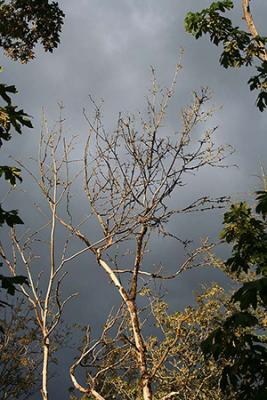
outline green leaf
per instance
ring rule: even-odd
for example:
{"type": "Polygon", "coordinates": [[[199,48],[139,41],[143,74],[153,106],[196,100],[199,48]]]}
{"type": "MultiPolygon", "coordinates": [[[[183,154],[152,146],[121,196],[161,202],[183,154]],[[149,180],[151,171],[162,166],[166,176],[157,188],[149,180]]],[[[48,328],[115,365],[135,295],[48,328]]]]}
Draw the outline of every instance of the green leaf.
{"type": "Polygon", "coordinates": [[[0,178],[3,174],[5,179],[5,180],[9,181],[9,183],[13,186],[17,185],[16,184],[16,182],[18,179],[21,183],[22,181],[21,174],[21,170],[16,167],[4,166],[0,166],[0,178]]]}
{"type": "Polygon", "coordinates": [[[266,277],[253,281],[244,283],[242,287],[237,291],[235,293],[231,299],[235,302],[239,302],[241,310],[248,309],[250,306],[256,309],[258,304],[258,299],[261,299],[264,305],[267,306],[267,278],[266,277]]]}
{"type": "Polygon", "coordinates": [[[267,92],[265,91],[261,91],[258,96],[256,104],[259,109],[261,112],[264,111],[267,106],[267,92]]]}
{"type": "Polygon", "coordinates": [[[10,106],[11,102],[11,99],[9,95],[9,93],[14,94],[18,93],[17,92],[17,90],[15,86],[13,85],[0,84],[0,95],[6,103],[7,102],[10,106]]]}
{"type": "Polygon", "coordinates": [[[257,193],[256,200],[258,203],[256,207],[256,211],[258,214],[262,214],[264,220],[267,214],[267,192],[265,191],[258,191],[257,190],[256,195],[257,193]]]}
{"type": "Polygon", "coordinates": [[[254,326],[258,323],[258,319],[254,316],[252,315],[248,312],[237,312],[228,317],[224,323],[224,327],[227,331],[229,328],[233,329],[239,327],[250,327],[254,326]]]}
{"type": "Polygon", "coordinates": [[[0,204],[0,226],[4,224],[5,222],[8,226],[12,227],[17,224],[23,224],[23,222],[19,216],[18,215],[18,210],[4,211],[0,204]]]}
{"type": "Polygon", "coordinates": [[[26,277],[24,276],[7,277],[2,275],[0,275],[0,280],[2,283],[2,288],[6,290],[9,295],[14,295],[16,290],[16,285],[28,284],[28,281],[26,277]]]}
{"type": "Polygon", "coordinates": [[[212,355],[215,359],[216,360],[218,359],[222,351],[223,347],[223,341],[224,333],[222,329],[220,328],[216,328],[201,344],[201,348],[205,356],[209,356],[212,355]]]}

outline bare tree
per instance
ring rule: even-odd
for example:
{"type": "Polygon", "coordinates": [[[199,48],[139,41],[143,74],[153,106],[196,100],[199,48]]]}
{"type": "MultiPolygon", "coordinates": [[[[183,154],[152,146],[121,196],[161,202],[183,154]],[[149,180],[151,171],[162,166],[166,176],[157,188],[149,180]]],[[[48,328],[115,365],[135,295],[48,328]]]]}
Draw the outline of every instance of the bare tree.
{"type": "MultiPolygon", "coordinates": [[[[160,90],[153,73],[152,88],[147,103],[147,113],[145,118],[141,117],[119,115],[114,133],[108,133],[103,126],[101,108],[92,100],[95,115],[91,118],[84,114],[89,126],[89,132],[84,151],[84,189],[89,205],[90,211],[98,223],[102,236],[97,242],[75,225],[67,221],[57,213],[57,220],[85,244],[84,252],[90,251],[94,254],[99,267],[104,270],[118,292],[128,312],[139,373],[139,378],[143,400],[151,400],[153,396],[152,386],[155,373],[147,357],[146,342],[142,333],[142,322],[139,315],[138,294],[144,279],[169,279],[175,277],[182,271],[191,266],[208,247],[207,242],[187,256],[181,267],[173,274],[168,275],[159,269],[155,270],[145,269],[145,255],[148,250],[150,237],[155,234],[165,238],[174,238],[183,243],[181,238],[168,231],[168,221],[177,214],[208,210],[217,207],[221,207],[225,197],[213,200],[204,195],[175,209],[172,205],[171,196],[184,185],[188,174],[193,174],[204,166],[220,166],[230,148],[215,144],[213,137],[216,129],[205,129],[201,134],[200,129],[214,111],[206,106],[210,99],[209,91],[203,88],[200,93],[194,92],[192,103],[181,111],[182,125],[177,133],[168,134],[164,125],[168,104],[174,93],[177,74],[181,65],[177,65],[176,71],[170,88],[165,91],[160,90]],[[126,261],[123,255],[128,248],[126,261]]],[[[84,351],[71,368],[70,372],[72,381],[76,389],[97,399],[103,399],[102,394],[97,392],[94,384],[95,379],[90,378],[87,386],[82,386],[74,375],[77,367],[92,349],[86,346],[84,351]]]]}
{"type": "Polygon", "coordinates": [[[36,323],[41,336],[42,368],[41,377],[42,375],[41,392],[43,400],[48,400],[49,360],[55,349],[55,341],[60,340],[60,336],[56,335],[56,329],[61,322],[62,313],[65,305],[76,293],[62,300],[61,291],[62,283],[67,273],[64,269],[66,264],[74,259],[78,254],[67,255],[72,235],[63,235],[61,231],[57,236],[57,211],[66,196],[69,184],[68,164],[67,160],[72,147],[72,142],[68,143],[62,139],[62,127],[63,121],[60,117],[59,126],[55,131],[49,132],[45,118],[43,123],[38,161],[39,171],[39,177],[21,161],[17,160],[18,164],[28,172],[38,186],[46,202],[47,207],[36,206],[44,221],[34,232],[24,231],[22,235],[15,228],[11,228],[11,243],[12,251],[6,251],[4,243],[0,243],[0,255],[13,276],[19,274],[21,263],[28,280],[28,285],[20,285],[20,291],[26,298],[34,311],[36,323]],[[60,146],[63,142],[63,154],[59,155],[62,150],[60,146]],[[64,168],[65,176],[61,176],[62,168],[64,168]],[[41,251],[39,247],[41,243],[41,251]]]}

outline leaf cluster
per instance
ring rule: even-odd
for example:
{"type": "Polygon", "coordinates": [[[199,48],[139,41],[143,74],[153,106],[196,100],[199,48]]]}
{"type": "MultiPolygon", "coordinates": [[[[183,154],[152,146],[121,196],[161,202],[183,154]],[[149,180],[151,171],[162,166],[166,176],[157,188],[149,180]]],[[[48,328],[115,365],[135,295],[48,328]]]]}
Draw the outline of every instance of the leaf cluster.
{"type": "MultiPolygon", "coordinates": [[[[266,223],[259,217],[253,216],[251,208],[244,202],[236,205],[232,205],[230,211],[224,214],[224,228],[222,235],[226,242],[233,244],[232,255],[226,262],[226,266],[230,273],[239,276],[243,273],[249,279],[232,295],[232,303],[237,305],[238,309],[234,310],[217,329],[212,332],[202,344],[202,349],[207,356],[212,356],[217,361],[223,359],[229,361],[223,371],[221,379],[221,387],[226,396],[235,393],[234,399],[251,399],[264,400],[267,395],[267,344],[266,325],[263,321],[266,315],[267,305],[267,238],[266,223]]],[[[258,213],[266,214],[266,193],[260,192],[256,209],[258,213]]]]}
{"type": "MultiPolygon", "coordinates": [[[[7,277],[0,274],[0,280],[2,284],[2,288],[6,290],[9,295],[14,295],[16,290],[15,285],[21,285],[27,283],[27,278],[23,276],[7,277]]],[[[0,305],[1,307],[1,303],[0,301],[0,305]]]]}
{"type": "Polygon", "coordinates": [[[58,46],[60,39],[60,34],[63,23],[64,15],[63,11],[58,7],[58,2],[50,2],[47,0],[13,0],[9,1],[0,1],[0,45],[5,51],[8,56],[14,60],[18,60],[25,63],[34,58],[34,48],[39,41],[45,50],[51,52],[58,46]]]}
{"type": "Polygon", "coordinates": [[[224,229],[222,232],[221,237],[228,243],[233,243],[233,248],[232,255],[226,262],[228,269],[232,272],[239,274],[242,272],[246,273],[255,266],[257,274],[264,273],[267,263],[267,239],[266,224],[260,219],[252,215],[252,211],[246,203],[242,202],[240,204],[232,205],[229,211],[224,216],[224,229]]]}
{"type": "Polygon", "coordinates": [[[17,224],[23,224],[23,222],[19,216],[18,215],[18,211],[16,210],[6,211],[0,206],[0,226],[4,224],[5,222],[8,226],[12,227],[17,224]]]}
{"type": "Polygon", "coordinates": [[[12,102],[10,95],[17,93],[17,88],[13,85],[8,85],[1,83],[0,86],[0,96],[4,104],[0,105],[0,148],[3,144],[3,140],[7,141],[11,139],[11,128],[15,129],[16,132],[20,134],[22,133],[22,127],[25,126],[29,128],[33,127],[29,117],[22,109],[18,109],[12,102]]]}
{"type": "MultiPolygon", "coordinates": [[[[33,127],[29,117],[22,109],[18,110],[16,106],[12,103],[11,95],[17,93],[16,87],[13,85],[0,84],[0,97],[3,103],[0,107],[0,148],[3,144],[3,140],[8,141],[11,139],[11,128],[14,128],[15,132],[22,133],[22,127],[25,126],[29,128],[33,127]]],[[[0,178],[2,177],[14,187],[18,181],[21,182],[20,169],[14,166],[0,165],[0,178]]],[[[17,210],[5,211],[0,204],[0,227],[5,223],[12,228],[16,224],[23,224],[23,222],[19,216],[17,210]]]]}
{"type": "Polygon", "coordinates": [[[261,58],[267,42],[267,37],[259,36],[254,37],[249,33],[234,25],[231,19],[224,16],[225,12],[233,9],[234,5],[233,1],[229,0],[222,1],[214,2],[209,7],[198,12],[189,12],[185,19],[185,27],[186,31],[192,34],[196,39],[200,38],[203,34],[208,34],[212,43],[217,46],[220,44],[224,47],[220,57],[220,64],[225,68],[231,67],[236,68],[243,66],[249,66],[253,64],[256,58],[260,60],[260,65],[255,66],[257,74],[249,79],[248,83],[251,90],[259,90],[256,104],[260,111],[263,111],[267,106],[267,62],[261,58]]]}
{"type": "MultiPolygon", "coordinates": [[[[11,128],[13,127],[18,133],[22,132],[22,126],[32,128],[32,124],[27,114],[22,110],[17,110],[17,107],[13,105],[11,95],[17,93],[17,91],[14,85],[0,84],[0,96],[4,104],[0,108],[0,148],[3,144],[3,140],[7,141],[11,139],[11,128]]],[[[3,177],[10,185],[14,187],[18,181],[22,181],[20,174],[21,172],[19,168],[12,166],[0,165],[0,178],[3,177]]],[[[0,203],[0,228],[3,224],[7,224],[9,227],[13,227],[17,224],[23,224],[22,220],[19,216],[17,210],[5,211],[0,203]]],[[[27,282],[26,278],[21,276],[15,277],[8,277],[1,274],[0,279],[3,289],[7,290],[7,294],[14,295],[15,291],[15,284],[22,284],[27,282]]],[[[0,306],[4,306],[4,302],[0,302],[0,306]]]]}
{"type": "Polygon", "coordinates": [[[265,61],[263,62],[262,62],[260,66],[256,67],[258,74],[250,78],[248,82],[250,86],[250,90],[258,89],[260,92],[257,99],[257,103],[256,104],[258,108],[262,111],[267,107],[267,93],[266,88],[267,90],[267,62],[265,61]]]}

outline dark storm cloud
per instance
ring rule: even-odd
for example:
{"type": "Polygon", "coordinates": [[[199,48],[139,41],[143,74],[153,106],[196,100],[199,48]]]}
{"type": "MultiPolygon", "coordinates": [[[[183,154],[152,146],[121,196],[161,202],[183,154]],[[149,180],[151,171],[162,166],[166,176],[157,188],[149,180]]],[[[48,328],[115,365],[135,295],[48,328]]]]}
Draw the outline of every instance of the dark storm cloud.
{"type": "MultiPolygon", "coordinates": [[[[150,64],[155,67],[160,81],[165,88],[171,80],[181,46],[185,49],[183,70],[177,84],[177,95],[171,109],[167,123],[170,129],[176,130],[178,112],[181,106],[189,102],[191,90],[208,85],[214,93],[214,102],[224,107],[217,112],[212,124],[219,125],[219,142],[232,144],[238,150],[228,163],[238,163],[240,169],[208,170],[198,175],[187,186],[188,198],[200,192],[219,195],[232,194],[235,199],[244,198],[247,192],[254,190],[258,182],[254,176],[259,170],[259,161],[265,161],[266,145],[266,114],[259,113],[254,104],[254,95],[250,94],[246,82],[250,75],[248,70],[225,71],[218,64],[220,50],[212,46],[207,38],[196,41],[184,32],[183,20],[187,11],[205,6],[210,1],[148,0],[65,0],[60,2],[66,16],[60,47],[51,55],[38,50],[37,59],[28,65],[19,65],[3,59],[3,64],[6,68],[4,80],[16,84],[20,91],[19,100],[25,110],[34,116],[35,132],[26,132],[19,138],[14,139],[15,147],[9,146],[10,152],[16,153],[15,148],[20,148],[16,156],[29,155],[36,151],[40,124],[41,107],[45,108],[51,124],[57,117],[57,102],[62,100],[65,105],[66,126],[68,134],[84,133],[86,126],[82,114],[82,108],[88,106],[88,94],[92,94],[96,99],[105,99],[105,120],[107,125],[113,127],[119,111],[135,112],[145,108],[145,98],[150,82],[150,64]]],[[[103,321],[111,303],[117,300],[117,295],[96,266],[93,260],[83,257],[67,285],[67,292],[78,289],[81,298],[70,304],[66,314],[71,321],[77,316],[82,323],[90,322],[99,327],[103,321]],[[106,293],[104,298],[99,298],[99,292],[106,293]]],[[[183,237],[193,237],[197,241],[200,235],[214,237],[220,229],[221,214],[211,216],[178,220],[172,225],[182,232],[183,237]]],[[[209,279],[214,280],[217,275],[202,271],[187,274],[184,279],[170,285],[170,300],[174,307],[182,307],[191,297],[192,289],[199,288],[199,282],[209,279]]],[[[151,263],[163,255],[165,265],[174,270],[182,257],[182,250],[170,244],[164,249],[157,245],[151,263]]],[[[267,10],[266,2],[257,2],[256,17],[264,29],[267,10]]],[[[65,387],[60,393],[56,382],[54,399],[66,399],[65,387]]],[[[24,219],[31,220],[30,211],[25,206],[24,219]]],[[[31,196],[36,196],[31,184],[31,196]]],[[[81,209],[78,198],[75,207],[81,209]]],[[[68,362],[67,358],[62,355],[62,360],[68,362]]]]}

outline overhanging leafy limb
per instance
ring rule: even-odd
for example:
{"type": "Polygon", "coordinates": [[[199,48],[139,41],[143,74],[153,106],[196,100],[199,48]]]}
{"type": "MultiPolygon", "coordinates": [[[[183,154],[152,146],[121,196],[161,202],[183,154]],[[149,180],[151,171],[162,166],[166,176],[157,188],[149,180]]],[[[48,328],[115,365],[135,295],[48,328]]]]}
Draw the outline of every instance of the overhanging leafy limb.
{"type": "Polygon", "coordinates": [[[220,57],[220,64],[225,68],[231,67],[236,68],[243,66],[247,66],[254,65],[257,72],[257,74],[249,79],[248,83],[251,90],[258,90],[258,95],[256,104],[261,112],[267,107],[267,70],[266,66],[267,60],[267,52],[266,48],[267,38],[263,36],[259,35],[253,20],[249,5],[250,5],[250,0],[242,0],[243,18],[246,22],[248,28],[248,32],[241,29],[237,26],[234,26],[232,20],[222,15],[227,11],[231,11],[234,7],[234,2],[230,0],[225,0],[212,3],[209,7],[198,12],[189,12],[185,19],[185,30],[198,39],[204,34],[209,34],[211,42],[217,46],[220,44],[224,47],[220,57]],[[257,59],[261,64],[256,64],[257,59]]]}

